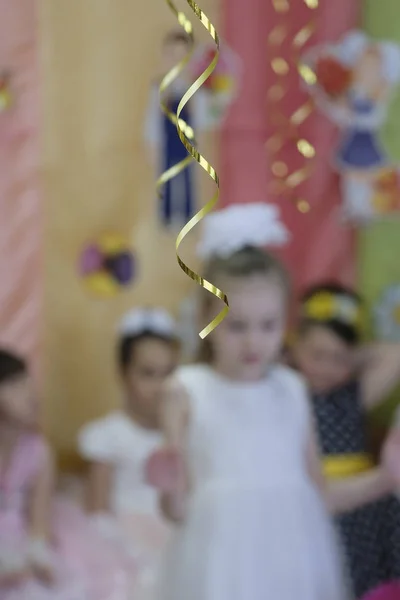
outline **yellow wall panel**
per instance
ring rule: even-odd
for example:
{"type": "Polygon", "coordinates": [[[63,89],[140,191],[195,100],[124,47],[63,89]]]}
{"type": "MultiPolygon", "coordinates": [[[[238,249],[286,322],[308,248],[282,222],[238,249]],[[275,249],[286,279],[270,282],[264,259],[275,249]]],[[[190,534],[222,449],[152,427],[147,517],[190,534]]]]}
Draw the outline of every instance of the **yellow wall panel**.
{"type": "MultiPolygon", "coordinates": [[[[159,65],[160,41],[165,33],[175,25],[174,18],[162,0],[143,2],[127,0],[42,0],[40,15],[43,135],[43,189],[45,196],[46,231],[45,282],[45,379],[44,402],[49,435],[65,460],[74,454],[76,431],[82,423],[119,403],[114,364],[114,327],[121,313],[134,304],[162,302],[168,309],[175,310],[183,296],[194,286],[176,264],[174,252],[175,236],[161,230],[157,222],[153,175],[147,161],[142,138],[143,122],[150,85],[159,65]],[[138,257],[138,278],[130,291],[111,300],[100,300],[90,297],[83,288],[76,274],[77,257],[84,242],[107,229],[120,231],[131,237],[138,257]]],[[[195,235],[184,247],[183,257],[195,266],[193,249],[195,235]]],[[[201,178],[201,198],[208,199],[214,189],[205,176],[201,178]]],[[[216,17],[215,0],[204,0],[202,5],[212,18],[216,17]]],[[[202,147],[209,159],[214,157],[212,140],[207,139],[202,147]]],[[[200,39],[208,39],[199,26],[200,39]]]]}

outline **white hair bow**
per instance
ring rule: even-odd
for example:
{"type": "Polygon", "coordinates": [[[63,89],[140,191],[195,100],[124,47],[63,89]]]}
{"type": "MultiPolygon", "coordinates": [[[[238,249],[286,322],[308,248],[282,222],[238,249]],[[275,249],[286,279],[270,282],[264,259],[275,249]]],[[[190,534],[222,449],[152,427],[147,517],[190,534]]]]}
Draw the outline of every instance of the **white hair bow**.
{"type": "Polygon", "coordinates": [[[286,244],[290,238],[289,232],[280,220],[279,210],[277,206],[260,202],[260,203],[235,204],[211,214],[204,219],[203,224],[202,236],[197,251],[200,258],[206,260],[213,256],[226,257],[247,246],[264,247],[278,247],[286,244]]]}
{"type": "Polygon", "coordinates": [[[145,332],[149,332],[159,336],[173,337],[177,337],[177,326],[174,320],[168,312],[161,308],[142,308],[138,309],[133,309],[124,315],[119,325],[118,330],[119,334],[125,336],[132,336],[139,335],[145,332]]]}
{"type": "Polygon", "coordinates": [[[336,53],[339,59],[345,64],[352,65],[366,49],[370,44],[374,43],[378,47],[382,61],[382,71],[385,78],[391,85],[397,84],[400,79],[400,46],[394,42],[386,41],[375,41],[368,37],[365,33],[355,30],[345,35],[336,47],[336,53]]]}

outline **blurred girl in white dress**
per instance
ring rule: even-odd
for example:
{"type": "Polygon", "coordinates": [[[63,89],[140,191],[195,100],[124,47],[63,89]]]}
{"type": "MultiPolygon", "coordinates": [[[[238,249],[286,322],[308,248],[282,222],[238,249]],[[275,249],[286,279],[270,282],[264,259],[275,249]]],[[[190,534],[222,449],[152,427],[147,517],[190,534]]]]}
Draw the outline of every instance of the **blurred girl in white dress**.
{"type": "Polygon", "coordinates": [[[103,536],[133,558],[139,570],[135,578],[136,597],[151,597],[158,558],[168,534],[168,527],[158,508],[158,497],[154,489],[147,484],[144,477],[144,465],[149,455],[160,445],[162,438],[159,426],[159,403],[162,386],[176,366],[179,354],[179,346],[175,323],[168,313],[161,309],[138,309],[130,311],[123,319],[119,328],[118,349],[118,365],[123,392],[124,402],[121,408],[85,426],[79,434],[79,446],[81,454],[89,463],[89,472],[87,490],[87,507],[92,516],[92,521],[103,536]]]}
{"type": "MultiPolygon", "coordinates": [[[[163,408],[164,446],[152,456],[147,465],[148,479],[159,488],[164,512],[179,524],[167,553],[159,591],[161,600],[344,600],[351,598],[329,512],[345,510],[366,501],[376,482],[368,477],[344,484],[326,484],[321,475],[319,459],[305,385],[297,373],[278,363],[286,326],[286,311],[289,300],[288,278],[282,265],[261,247],[284,242],[287,236],[274,206],[246,204],[225,209],[205,219],[202,256],[205,261],[203,276],[226,293],[230,304],[230,313],[203,344],[204,358],[203,363],[179,368],[166,387],[163,408]]],[[[203,298],[204,325],[211,321],[221,307],[210,293],[203,298]]]]}

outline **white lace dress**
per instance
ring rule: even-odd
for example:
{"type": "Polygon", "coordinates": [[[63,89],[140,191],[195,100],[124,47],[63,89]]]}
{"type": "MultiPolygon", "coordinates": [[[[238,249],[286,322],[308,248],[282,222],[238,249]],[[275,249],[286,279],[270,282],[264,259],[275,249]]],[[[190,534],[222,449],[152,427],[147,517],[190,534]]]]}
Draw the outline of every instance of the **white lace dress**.
{"type": "Polygon", "coordinates": [[[190,394],[191,414],[187,449],[193,490],[188,502],[187,520],[171,539],[160,581],[159,595],[162,600],[287,600],[344,600],[349,597],[344,580],[340,554],[330,518],[317,490],[308,477],[305,461],[305,451],[309,429],[309,417],[305,388],[297,375],[285,367],[274,367],[263,381],[253,384],[232,383],[213,372],[209,367],[198,365],[181,368],[177,375],[190,394]]]}
{"type": "Polygon", "coordinates": [[[79,445],[80,453],[86,460],[107,463],[113,466],[113,481],[111,497],[111,513],[94,515],[93,521],[99,531],[113,543],[118,544],[128,554],[134,558],[139,567],[136,582],[136,598],[153,598],[154,582],[158,573],[159,560],[167,539],[169,528],[159,513],[157,492],[144,482],[144,465],[149,455],[162,444],[162,433],[147,430],[137,425],[122,411],[116,411],[99,420],[92,422],[82,429],[79,436],[79,445]]]}

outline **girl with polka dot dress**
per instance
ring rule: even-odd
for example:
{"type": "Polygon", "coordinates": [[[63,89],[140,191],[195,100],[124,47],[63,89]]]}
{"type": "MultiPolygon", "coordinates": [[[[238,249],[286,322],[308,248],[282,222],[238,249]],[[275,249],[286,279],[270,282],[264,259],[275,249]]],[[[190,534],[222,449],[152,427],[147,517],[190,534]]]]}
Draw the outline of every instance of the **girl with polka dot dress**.
{"type": "MultiPolygon", "coordinates": [[[[293,360],[307,381],[312,403],[325,475],[331,481],[372,476],[376,469],[368,444],[366,422],[368,412],[384,400],[400,379],[400,344],[377,344],[367,348],[360,348],[362,313],[362,301],[354,292],[336,284],[323,284],[312,288],[304,295],[301,306],[301,318],[297,340],[294,346],[293,360]]],[[[358,598],[382,583],[400,579],[400,505],[398,499],[392,494],[385,481],[377,479],[374,496],[368,505],[348,512],[337,517],[337,524],[344,547],[355,591],[358,598]]]]}

